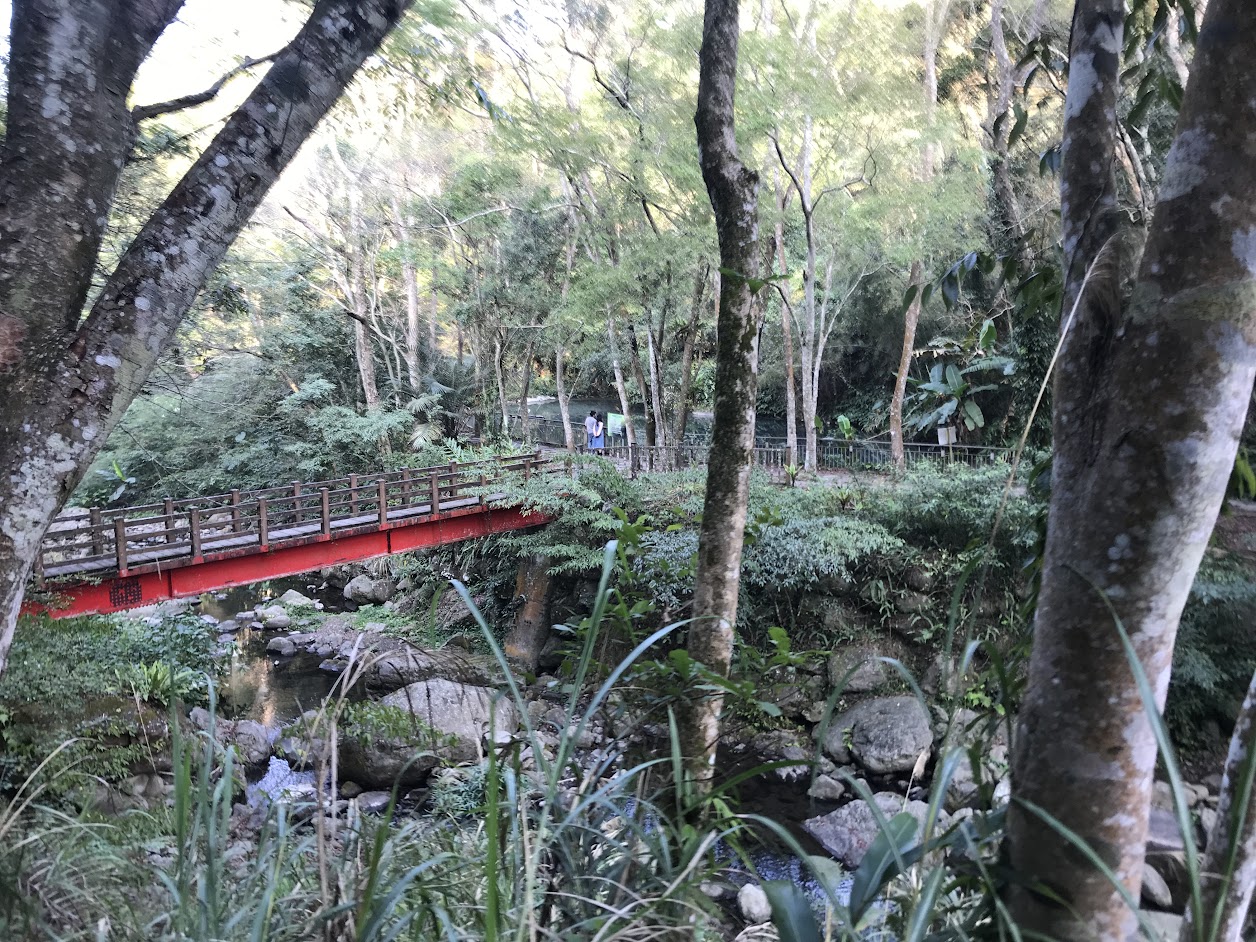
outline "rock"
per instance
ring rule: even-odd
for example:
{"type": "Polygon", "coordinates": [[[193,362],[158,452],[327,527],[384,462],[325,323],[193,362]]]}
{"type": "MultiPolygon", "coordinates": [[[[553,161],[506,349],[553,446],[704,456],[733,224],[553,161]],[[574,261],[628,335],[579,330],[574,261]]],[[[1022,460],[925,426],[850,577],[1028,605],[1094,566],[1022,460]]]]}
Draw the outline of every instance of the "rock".
{"type": "Polygon", "coordinates": [[[360,605],[367,604],[381,604],[388,601],[395,590],[391,581],[382,579],[375,580],[363,573],[349,581],[345,586],[343,592],[344,598],[360,605]]]}
{"type": "Polygon", "coordinates": [[[376,692],[391,692],[421,681],[439,678],[483,686],[495,682],[498,671],[487,659],[473,655],[459,648],[444,648],[437,650],[422,649],[404,642],[396,642],[397,646],[394,650],[380,654],[364,673],[367,687],[376,692]]]}
{"type": "Polygon", "coordinates": [[[291,617],[285,613],[277,615],[269,616],[263,621],[263,629],[269,631],[275,631],[288,629],[292,626],[293,622],[291,617]]]}
{"type": "Polygon", "coordinates": [[[1203,832],[1201,844],[1201,849],[1206,849],[1209,841],[1214,831],[1218,816],[1217,810],[1207,807],[1202,807],[1198,809],[1197,814],[1200,826],[1203,832]]]}
{"type": "Polygon", "coordinates": [[[234,620],[242,625],[246,625],[257,619],[257,612],[251,609],[246,611],[242,611],[235,614],[234,620]]]}
{"type": "Polygon", "coordinates": [[[1172,812],[1153,805],[1149,819],[1149,827],[1147,845],[1148,854],[1159,852],[1175,853],[1183,851],[1185,846],[1177,821],[1172,812]]]}
{"type": "Polygon", "coordinates": [[[207,613],[204,613],[199,616],[199,620],[203,623],[209,626],[217,626],[219,623],[219,619],[212,615],[207,613]]]}
{"type": "Polygon", "coordinates": [[[981,782],[997,784],[1008,767],[1009,755],[1007,724],[991,716],[984,716],[974,711],[960,708],[950,716],[941,715],[940,720],[941,744],[938,751],[940,765],[943,757],[953,752],[958,753],[953,774],[948,784],[945,808],[949,812],[972,806],[978,801],[980,794],[969,753],[975,748],[981,758],[981,782]]]}
{"type": "MultiPolygon", "coordinates": [[[[879,832],[876,816],[867,801],[858,799],[828,814],[803,821],[803,828],[810,834],[835,858],[846,867],[853,869],[857,867],[879,832]]],[[[923,824],[928,813],[928,804],[921,801],[907,801],[902,796],[889,792],[882,792],[873,796],[878,808],[886,820],[905,810],[923,824]]]]}
{"type": "Polygon", "coordinates": [[[808,791],[808,796],[817,800],[826,801],[838,801],[845,793],[845,786],[839,781],[828,775],[818,775],[808,791]]]}
{"type": "Polygon", "coordinates": [[[758,925],[749,926],[734,937],[733,942],[780,942],[779,931],[770,922],[758,925]]]}
{"type": "Polygon", "coordinates": [[[920,755],[930,750],[933,738],[929,714],[923,705],[912,696],[878,698],[860,703],[834,719],[825,737],[824,750],[836,763],[845,764],[853,759],[868,772],[880,775],[912,771],[920,755]]]}
{"type": "Polygon", "coordinates": [[[1162,876],[1149,863],[1144,863],[1141,888],[1141,900],[1145,904],[1161,910],[1167,910],[1171,908],[1173,903],[1173,898],[1169,887],[1162,876]]]}
{"type": "Polygon", "coordinates": [[[932,603],[930,597],[921,592],[911,591],[904,593],[895,600],[895,607],[901,614],[917,614],[928,609],[932,603]]]}
{"type": "Polygon", "coordinates": [[[927,593],[934,587],[935,581],[934,575],[928,570],[919,566],[912,566],[903,573],[904,581],[908,587],[917,592],[927,593]]]}
{"type": "Polygon", "coordinates": [[[293,589],[289,589],[279,597],[278,602],[283,605],[294,607],[313,607],[315,601],[293,589]]]}
{"type": "Polygon", "coordinates": [[[362,787],[353,781],[344,781],[339,788],[339,793],[342,798],[349,799],[357,797],[363,793],[362,787]]]}
{"type": "Polygon", "coordinates": [[[801,733],[791,730],[769,730],[758,734],[750,741],[750,747],[760,762],[766,763],[791,762],[795,765],[773,769],[769,774],[783,782],[797,782],[809,777],[815,753],[801,733]]]}
{"type": "Polygon", "coordinates": [[[286,611],[282,606],[276,605],[271,605],[264,608],[257,609],[255,615],[258,620],[264,621],[269,618],[274,618],[287,615],[286,611]]]}
{"type": "Polygon", "coordinates": [[[853,670],[843,688],[843,693],[857,694],[871,692],[885,683],[888,677],[887,666],[877,659],[879,652],[876,648],[868,646],[855,646],[834,651],[827,661],[827,673],[830,685],[836,687],[853,670]]]}
{"type": "Polygon", "coordinates": [[[718,882],[714,880],[702,880],[699,885],[699,891],[708,898],[717,901],[725,900],[735,895],[731,887],[725,882],[718,882]]]}
{"type": "Polygon", "coordinates": [[[518,728],[518,715],[514,704],[507,698],[498,697],[494,689],[437,678],[408,685],[388,695],[381,702],[385,705],[403,708],[416,715],[434,731],[448,740],[437,748],[443,757],[455,761],[472,761],[481,757],[483,739],[491,724],[499,731],[512,733],[518,728]]]}
{"type": "Polygon", "coordinates": [[[357,800],[359,809],[366,813],[378,814],[386,810],[391,800],[391,793],[383,791],[367,791],[358,795],[357,800]]]}
{"type": "Polygon", "coordinates": [[[758,925],[769,922],[772,916],[772,910],[765,891],[758,884],[750,883],[745,885],[738,891],[737,900],[739,910],[743,918],[748,925],[758,925]]]}
{"type": "Polygon", "coordinates": [[[1168,898],[1168,904],[1159,904],[1176,912],[1183,912],[1190,899],[1191,891],[1191,881],[1183,852],[1156,852],[1148,851],[1146,858],[1146,865],[1159,877],[1158,890],[1162,898],[1168,898]]]}
{"type": "Polygon", "coordinates": [[[1140,910],[1140,914],[1149,929],[1152,942],[1177,942],[1180,936],[1183,921],[1183,917],[1172,913],[1140,910]]]}
{"type": "Polygon", "coordinates": [[[296,646],[289,638],[283,637],[272,638],[267,644],[266,649],[267,652],[276,654],[281,657],[289,657],[294,655],[296,651],[296,646]]]}
{"type": "Polygon", "coordinates": [[[1172,812],[1174,806],[1173,790],[1171,786],[1168,782],[1160,781],[1155,781],[1153,787],[1152,806],[1172,812]]]}
{"type": "Polygon", "coordinates": [[[973,669],[961,674],[959,670],[959,661],[956,657],[947,658],[944,653],[938,652],[932,660],[921,683],[921,690],[932,696],[943,696],[960,699],[973,678],[973,669]]]}
{"type": "Polygon", "coordinates": [[[259,766],[268,762],[271,752],[272,731],[258,722],[247,720],[241,720],[234,723],[229,733],[229,738],[241,759],[248,766],[259,766]]]}

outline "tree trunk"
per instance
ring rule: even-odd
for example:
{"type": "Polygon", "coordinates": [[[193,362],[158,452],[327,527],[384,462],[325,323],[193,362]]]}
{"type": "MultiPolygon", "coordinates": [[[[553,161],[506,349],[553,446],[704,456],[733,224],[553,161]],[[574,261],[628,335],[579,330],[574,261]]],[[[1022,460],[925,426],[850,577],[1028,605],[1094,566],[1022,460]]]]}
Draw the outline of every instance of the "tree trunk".
{"type": "Polygon", "coordinates": [[[617,333],[615,329],[613,317],[608,309],[607,329],[615,384],[625,419],[625,430],[626,442],[630,450],[636,447],[636,436],[630,409],[630,401],[618,351],[617,333]]]}
{"type": "Polygon", "coordinates": [[[529,337],[525,350],[521,386],[520,401],[523,430],[522,438],[525,445],[531,441],[529,400],[530,384],[532,375],[534,340],[529,337]]]}
{"type": "Polygon", "coordinates": [[[504,437],[510,438],[508,404],[504,376],[504,361],[505,351],[503,342],[499,334],[494,337],[494,367],[500,412],[502,420],[502,432],[504,437]]]}
{"type": "Polygon", "coordinates": [[[125,103],[137,68],[182,4],[174,0],[122,5],[98,0],[29,0],[14,9],[9,62],[6,131],[0,174],[0,468],[0,671],[7,659],[24,590],[44,533],[149,375],[205,281],[284,168],[360,66],[411,4],[405,0],[319,0],[299,33],[131,242],[111,273],[86,318],[81,317],[121,169],[136,133],[125,103]]]}
{"type": "Polygon", "coordinates": [[[514,623],[504,642],[503,649],[507,657],[526,672],[536,672],[540,655],[550,635],[550,600],[552,581],[549,570],[552,561],[547,557],[538,555],[523,558],[518,566],[515,597],[521,604],[514,623]]]}
{"type": "Polygon", "coordinates": [[[366,407],[369,410],[379,406],[380,400],[376,372],[373,346],[365,324],[360,320],[354,319],[354,352],[366,407]]]}
{"type": "Polygon", "coordinates": [[[665,446],[667,441],[661,369],[658,359],[658,351],[653,332],[647,328],[647,359],[650,371],[651,400],[655,419],[655,444],[665,446]]]}
{"type": "Polygon", "coordinates": [[[657,433],[656,416],[653,410],[650,387],[641,364],[641,357],[635,327],[630,323],[626,326],[629,341],[630,365],[642,399],[645,413],[645,430],[647,447],[657,445],[657,433]]]}
{"type": "MultiPolygon", "coordinates": [[[[428,328],[429,354],[429,360],[433,365],[436,361],[438,348],[438,305],[439,299],[437,287],[437,273],[435,259],[433,259],[431,274],[431,285],[429,293],[428,328]]],[[[461,357],[461,338],[459,338],[459,357],[461,357]]],[[[461,366],[461,359],[458,364],[461,366]]]]}
{"type": "MultiPolygon", "coordinates": [[[[401,209],[400,202],[395,193],[390,193],[390,205],[394,228],[401,253],[402,279],[405,287],[407,316],[406,320],[404,354],[411,394],[415,395],[422,389],[419,348],[420,326],[420,306],[417,279],[417,269],[412,251],[408,222],[401,209]]],[[[436,297],[433,290],[433,304],[436,297]]]]}
{"type": "Polygon", "coordinates": [[[894,466],[901,471],[905,466],[905,452],[902,425],[902,415],[907,383],[914,351],[914,343],[921,307],[920,293],[922,272],[922,264],[916,260],[911,266],[909,277],[910,285],[917,290],[906,311],[903,344],[890,407],[890,424],[891,455],[894,466]]]}
{"type": "MultiPolygon", "coordinates": [[[[787,464],[798,465],[797,410],[792,315],[789,303],[782,297],[781,304],[781,315],[783,338],[783,357],[785,364],[786,442],[787,464]]],[[[775,249],[781,274],[785,274],[789,269],[785,250],[783,217],[787,204],[786,192],[780,181],[780,171],[778,167],[775,171],[776,179],[776,199],[777,219],[775,227],[775,249]]]]}
{"type": "Polygon", "coordinates": [[[1256,808],[1251,807],[1253,761],[1256,756],[1256,677],[1254,673],[1237,720],[1225,766],[1214,828],[1207,840],[1207,851],[1201,867],[1201,908],[1198,914],[1188,907],[1179,938],[1181,942],[1196,942],[1196,926],[1205,926],[1204,938],[1218,942],[1241,942],[1256,879],[1256,808]]]}
{"type": "MultiPolygon", "coordinates": [[[[738,39],[738,0],[707,0],[704,20],[696,124],[700,164],[717,225],[722,277],[718,321],[717,371],[712,438],[695,576],[694,619],[689,629],[689,654],[716,674],[727,675],[731,661],[754,439],[759,327],[750,280],[759,274],[757,206],[759,179],[738,157],[735,136],[735,88],[738,39]]],[[[709,789],[713,778],[722,704],[720,694],[694,692],[681,717],[680,742],[688,775],[698,791],[709,789]]]]}
{"type": "Polygon", "coordinates": [[[690,316],[686,329],[682,352],[680,373],[681,377],[673,419],[672,440],[677,446],[683,442],[692,399],[692,369],[694,352],[699,329],[700,314],[704,303],[706,286],[710,273],[710,265],[703,260],[696,281],[690,316]]]}
{"type": "Polygon", "coordinates": [[[1231,195],[1256,193],[1256,167],[1249,144],[1256,127],[1250,104],[1256,97],[1256,19],[1242,0],[1211,0],[1148,239],[1129,304],[1121,306],[1114,238],[1117,217],[1112,162],[1124,5],[1117,0],[1079,4],[1074,21],[1061,181],[1066,272],[1063,341],[1054,388],[1054,457],[1049,525],[1031,661],[1015,744],[1008,841],[1009,864],[1020,877],[1041,880],[1063,899],[1062,905],[1023,889],[1011,889],[1008,900],[1021,931],[1056,938],[1125,940],[1136,933],[1136,918],[1107,879],[1029,808],[1037,805],[1089,843],[1138,899],[1156,754],[1155,740],[1113,620],[1119,618],[1162,706],[1168,683],[1177,624],[1223,499],[1256,370],[1256,203],[1231,195]]]}
{"type": "Polygon", "coordinates": [[[569,452],[573,452],[575,448],[575,438],[570,415],[570,395],[566,389],[564,359],[564,349],[559,345],[555,351],[555,371],[556,393],[563,427],[565,446],[569,452]]]}

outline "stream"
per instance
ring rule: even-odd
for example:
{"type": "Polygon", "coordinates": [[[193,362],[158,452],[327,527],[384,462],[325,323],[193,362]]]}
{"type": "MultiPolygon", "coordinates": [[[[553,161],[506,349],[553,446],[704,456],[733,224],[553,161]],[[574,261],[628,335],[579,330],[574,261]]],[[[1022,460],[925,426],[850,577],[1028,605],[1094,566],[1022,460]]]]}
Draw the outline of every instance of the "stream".
{"type": "MultiPolygon", "coordinates": [[[[219,683],[220,716],[229,720],[253,720],[275,731],[307,710],[318,708],[331,693],[340,675],[321,668],[322,657],[300,650],[293,656],[282,657],[266,651],[266,644],[277,633],[244,627],[235,632],[230,664],[219,683]]],[[[321,604],[321,610],[313,614],[344,612],[355,608],[333,587],[315,584],[314,573],[245,586],[202,596],[196,610],[221,622],[231,622],[237,613],[273,604],[286,590],[293,589],[321,604]]],[[[803,819],[831,810],[836,804],[808,799],[804,787],[762,778],[741,785],[739,811],[761,815],[781,824],[808,853],[825,853],[801,827],[803,819]]],[[[272,757],[261,776],[251,776],[246,789],[248,803],[258,809],[272,801],[311,798],[315,792],[314,772],[295,772],[283,758],[272,757]]],[[[765,833],[768,843],[750,854],[760,879],[786,880],[804,887],[816,899],[824,894],[800,861],[773,836],[765,833]]],[[[295,611],[293,629],[300,628],[303,618],[295,611]]],[[[734,871],[742,868],[725,851],[734,871]]]]}

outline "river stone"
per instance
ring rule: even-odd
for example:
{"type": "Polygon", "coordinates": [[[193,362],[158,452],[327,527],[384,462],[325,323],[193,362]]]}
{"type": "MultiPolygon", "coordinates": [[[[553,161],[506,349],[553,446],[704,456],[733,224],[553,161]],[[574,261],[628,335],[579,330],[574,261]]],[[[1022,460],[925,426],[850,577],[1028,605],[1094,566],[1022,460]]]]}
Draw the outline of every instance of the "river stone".
{"type": "Polygon", "coordinates": [[[358,795],[357,800],[360,811],[377,814],[386,810],[391,800],[391,793],[383,791],[367,791],[358,795]]]}
{"type": "Polygon", "coordinates": [[[911,695],[871,699],[859,704],[843,713],[833,721],[825,737],[824,749],[836,763],[845,764],[853,760],[870,773],[883,774],[911,772],[922,752],[927,752],[932,747],[933,737],[929,714],[923,705],[911,695]]]}
{"type": "Polygon", "coordinates": [[[946,811],[953,812],[965,807],[973,807],[981,796],[969,753],[975,748],[980,758],[983,783],[998,783],[1009,763],[1008,731],[1007,722],[960,707],[949,719],[941,711],[938,730],[941,741],[938,751],[940,765],[943,757],[952,752],[957,753],[954,769],[948,785],[945,801],[946,811]]]}
{"type": "MultiPolygon", "coordinates": [[[[828,814],[803,821],[803,828],[811,835],[836,859],[850,869],[856,869],[880,830],[875,814],[866,800],[858,799],[828,814]]],[[[902,796],[889,792],[881,792],[873,796],[877,806],[886,820],[904,811],[912,815],[922,826],[928,813],[928,804],[922,801],[907,801],[902,796]]]]}
{"type": "Polygon", "coordinates": [[[229,740],[234,744],[241,759],[247,766],[260,766],[268,761],[271,753],[271,743],[272,733],[268,728],[257,722],[249,720],[236,721],[229,734],[229,740]]]}
{"type": "Polygon", "coordinates": [[[274,653],[282,657],[292,656],[296,650],[296,646],[289,638],[283,637],[277,637],[270,640],[267,644],[266,648],[267,652],[274,653]]]}
{"type": "Polygon", "coordinates": [[[831,776],[822,774],[816,777],[815,781],[808,790],[808,796],[820,801],[838,801],[845,793],[845,787],[843,783],[831,776]]]}
{"type": "Polygon", "coordinates": [[[866,693],[873,691],[885,683],[888,677],[887,666],[876,658],[881,654],[877,649],[869,646],[855,646],[834,651],[827,661],[827,672],[830,685],[836,687],[850,671],[854,669],[842,691],[849,694],[866,693]]]}
{"type": "Polygon", "coordinates": [[[281,605],[296,607],[314,607],[314,601],[301,593],[293,589],[289,589],[279,597],[278,601],[281,605]]]}
{"type": "Polygon", "coordinates": [[[381,702],[385,705],[406,709],[417,716],[435,731],[450,738],[449,743],[440,745],[439,750],[444,757],[454,761],[473,761],[482,755],[482,742],[491,722],[497,731],[512,733],[518,728],[518,716],[515,706],[509,699],[499,698],[494,702],[497,692],[491,688],[460,683],[440,678],[436,678],[409,685],[386,696],[381,702]]]}
{"type": "Polygon", "coordinates": [[[364,673],[367,686],[375,692],[391,692],[419,682],[438,678],[482,686],[493,683],[497,672],[487,659],[472,654],[460,648],[424,649],[405,643],[400,643],[396,649],[379,655],[364,673]]]}
{"type": "Polygon", "coordinates": [[[1141,889],[1141,901],[1145,904],[1161,910],[1169,910],[1173,904],[1173,898],[1172,893],[1166,881],[1151,864],[1145,862],[1143,866],[1141,889]]]}
{"type": "Polygon", "coordinates": [[[1153,942],[1177,942],[1180,936],[1183,920],[1183,916],[1171,913],[1151,911],[1140,911],[1140,915],[1150,930],[1150,937],[1153,942]]]}
{"type": "Polygon", "coordinates": [[[740,888],[737,895],[738,907],[745,922],[749,925],[758,925],[769,922],[772,916],[772,909],[765,892],[759,884],[749,883],[740,888]]]}
{"type": "Polygon", "coordinates": [[[291,627],[293,623],[292,618],[285,613],[277,615],[269,616],[264,620],[263,625],[264,630],[271,631],[283,630],[291,627]]]}
{"type": "Polygon", "coordinates": [[[345,599],[360,604],[381,604],[389,600],[394,590],[392,583],[387,580],[376,580],[365,574],[354,577],[344,588],[343,593],[345,599]]]}
{"type": "Polygon", "coordinates": [[[390,789],[397,783],[404,788],[422,784],[441,761],[427,743],[417,743],[395,738],[381,738],[365,741],[356,737],[342,734],[339,739],[338,754],[340,774],[363,787],[373,789],[390,789]]]}

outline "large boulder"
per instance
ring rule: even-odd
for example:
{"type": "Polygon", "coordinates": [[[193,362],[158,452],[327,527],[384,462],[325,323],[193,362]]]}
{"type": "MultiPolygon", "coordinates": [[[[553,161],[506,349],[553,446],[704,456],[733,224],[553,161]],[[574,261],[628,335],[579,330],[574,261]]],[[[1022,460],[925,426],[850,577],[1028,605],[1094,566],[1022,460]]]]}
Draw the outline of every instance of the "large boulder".
{"type": "Polygon", "coordinates": [[[374,737],[368,740],[347,734],[341,734],[338,750],[339,772],[342,778],[368,788],[390,789],[397,783],[404,789],[422,784],[440,763],[442,758],[430,747],[436,744],[397,737],[374,737]]]}
{"type": "Polygon", "coordinates": [[[827,661],[827,672],[830,685],[835,687],[850,675],[843,688],[843,693],[856,694],[872,692],[884,684],[888,678],[887,664],[879,660],[880,653],[876,648],[869,646],[853,646],[835,650],[827,661]]]}
{"type": "Polygon", "coordinates": [[[343,591],[344,598],[357,604],[382,604],[390,599],[394,591],[394,586],[389,580],[379,579],[373,579],[364,573],[347,582],[343,591]]]}
{"type": "MultiPolygon", "coordinates": [[[[856,869],[880,831],[880,826],[873,808],[866,800],[858,799],[828,814],[803,821],[803,828],[819,842],[834,858],[850,869],[856,869]]],[[[928,803],[916,800],[906,801],[902,796],[889,792],[882,792],[872,796],[883,818],[887,820],[904,811],[916,818],[922,829],[928,813],[928,803]]]]}
{"type": "Polygon", "coordinates": [[[500,697],[495,689],[436,678],[408,685],[388,695],[381,701],[384,705],[399,707],[410,712],[447,740],[438,748],[441,754],[453,761],[473,761],[483,753],[482,742],[491,725],[496,732],[514,733],[518,726],[518,716],[514,704],[508,699],[500,697]]]}
{"type": "Polygon", "coordinates": [[[289,589],[279,597],[278,602],[281,604],[292,607],[308,607],[312,608],[316,605],[313,600],[302,594],[294,589],[289,589]]]}
{"type": "Polygon", "coordinates": [[[409,685],[437,678],[481,686],[485,686],[495,682],[499,672],[494,663],[458,647],[449,647],[432,650],[424,649],[402,642],[391,648],[382,641],[379,647],[387,649],[378,652],[365,671],[364,679],[368,688],[377,692],[397,691],[409,685]]]}
{"type": "Polygon", "coordinates": [[[929,713],[918,700],[908,695],[877,698],[860,703],[834,719],[825,737],[824,750],[839,765],[853,761],[869,772],[875,774],[888,774],[911,771],[922,753],[931,750],[933,735],[929,713]]]}

